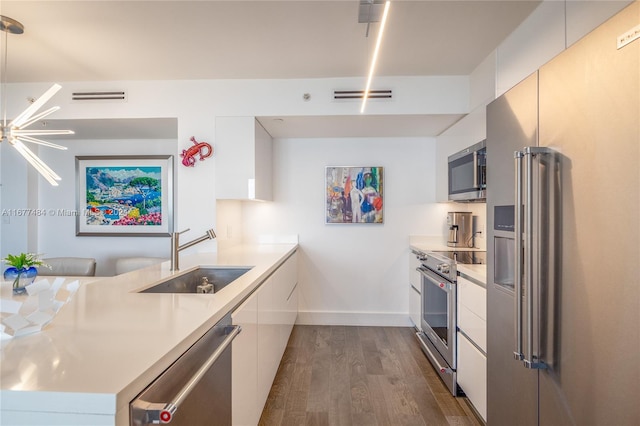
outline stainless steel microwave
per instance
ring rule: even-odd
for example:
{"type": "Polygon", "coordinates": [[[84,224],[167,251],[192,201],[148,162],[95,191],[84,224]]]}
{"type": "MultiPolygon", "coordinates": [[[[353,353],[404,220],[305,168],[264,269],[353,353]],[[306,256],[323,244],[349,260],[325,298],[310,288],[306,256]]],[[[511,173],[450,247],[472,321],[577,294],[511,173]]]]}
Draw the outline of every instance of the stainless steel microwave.
{"type": "Polygon", "coordinates": [[[486,201],[486,141],[484,140],[448,157],[448,199],[452,201],[486,201]]]}

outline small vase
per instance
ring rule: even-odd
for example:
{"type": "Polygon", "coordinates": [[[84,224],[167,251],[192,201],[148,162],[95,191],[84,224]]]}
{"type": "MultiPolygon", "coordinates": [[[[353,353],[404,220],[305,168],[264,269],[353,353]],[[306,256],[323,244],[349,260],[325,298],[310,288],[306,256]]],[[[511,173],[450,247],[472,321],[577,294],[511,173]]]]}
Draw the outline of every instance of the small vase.
{"type": "Polygon", "coordinates": [[[31,267],[18,269],[14,267],[7,268],[4,273],[4,279],[8,281],[13,281],[13,293],[17,295],[22,294],[26,292],[26,287],[34,281],[37,276],[38,272],[37,268],[31,267]]]}

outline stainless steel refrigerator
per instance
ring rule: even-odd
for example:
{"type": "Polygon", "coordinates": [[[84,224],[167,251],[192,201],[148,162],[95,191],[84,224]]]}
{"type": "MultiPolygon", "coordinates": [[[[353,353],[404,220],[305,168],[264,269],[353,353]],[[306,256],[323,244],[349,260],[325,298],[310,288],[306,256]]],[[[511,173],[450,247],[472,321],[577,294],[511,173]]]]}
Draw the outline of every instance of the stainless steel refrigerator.
{"type": "Polygon", "coordinates": [[[627,32],[640,25],[640,2],[636,1],[487,106],[487,167],[488,369],[488,425],[640,425],[640,38],[620,48],[617,42],[631,39],[627,32]]]}

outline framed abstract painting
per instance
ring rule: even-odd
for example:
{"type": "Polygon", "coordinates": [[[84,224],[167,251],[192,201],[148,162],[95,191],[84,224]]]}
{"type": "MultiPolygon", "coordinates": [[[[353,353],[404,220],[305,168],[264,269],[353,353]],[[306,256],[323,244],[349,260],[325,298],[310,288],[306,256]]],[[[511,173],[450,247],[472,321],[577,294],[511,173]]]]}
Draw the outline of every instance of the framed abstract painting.
{"type": "Polygon", "coordinates": [[[370,223],[383,224],[383,204],[383,167],[328,166],[326,170],[326,199],[325,224],[370,223]]]}
{"type": "Polygon", "coordinates": [[[76,235],[81,236],[169,236],[173,231],[173,156],[168,155],[160,156],[76,156],[76,180],[77,184],[76,199],[77,206],[76,235]]]}

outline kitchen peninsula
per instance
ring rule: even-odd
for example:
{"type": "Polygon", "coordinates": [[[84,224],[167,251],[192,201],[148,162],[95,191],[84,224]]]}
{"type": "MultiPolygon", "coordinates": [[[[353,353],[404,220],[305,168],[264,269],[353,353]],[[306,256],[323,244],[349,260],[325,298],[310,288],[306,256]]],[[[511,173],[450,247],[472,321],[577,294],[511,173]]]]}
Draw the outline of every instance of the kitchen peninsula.
{"type": "Polygon", "coordinates": [[[169,261],[126,274],[103,279],[81,286],[73,298],[41,333],[2,340],[1,390],[0,424],[85,424],[100,425],[129,424],[129,402],[224,316],[235,308],[297,250],[296,243],[232,247],[215,253],[184,255],[181,260],[181,271],[171,272],[169,261]],[[251,270],[215,294],[154,294],[137,292],[198,266],[251,266],[251,270]]]}

